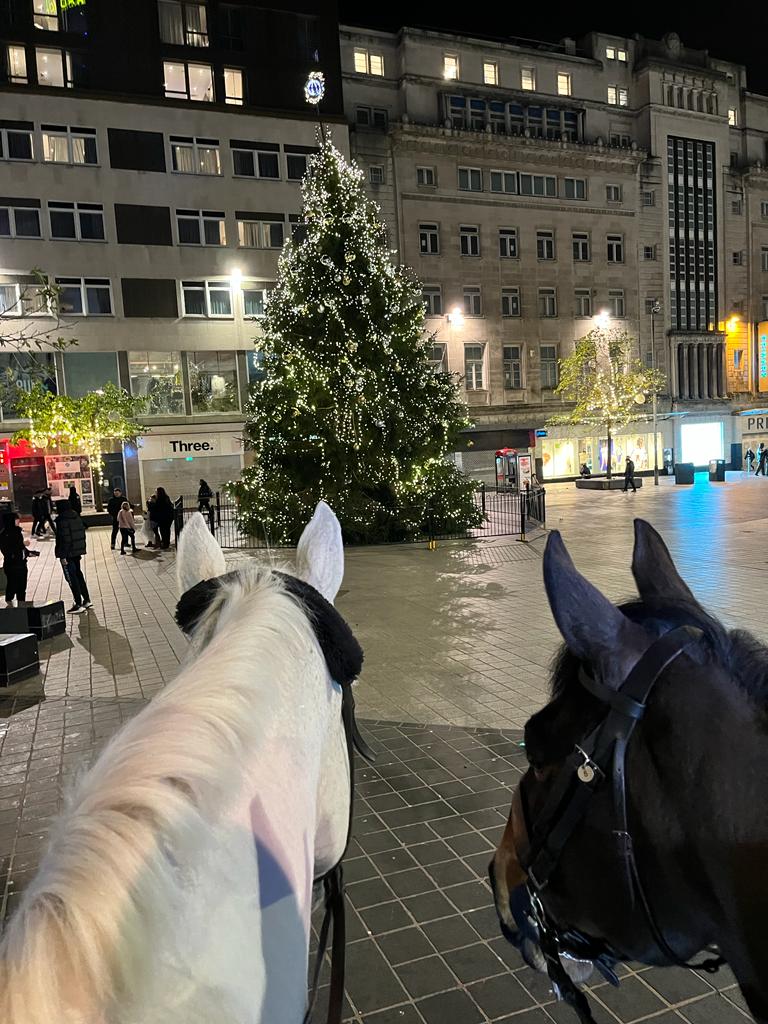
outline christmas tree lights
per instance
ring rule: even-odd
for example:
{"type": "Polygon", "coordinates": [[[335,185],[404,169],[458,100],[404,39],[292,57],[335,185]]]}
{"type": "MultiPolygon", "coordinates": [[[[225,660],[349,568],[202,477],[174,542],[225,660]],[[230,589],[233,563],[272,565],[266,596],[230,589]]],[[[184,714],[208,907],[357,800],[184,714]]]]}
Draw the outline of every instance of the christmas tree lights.
{"type": "Polygon", "coordinates": [[[237,499],[241,527],[250,534],[264,534],[274,543],[295,542],[319,499],[327,500],[338,516],[346,539],[353,542],[407,539],[425,532],[459,532],[482,521],[473,498],[474,486],[446,458],[457,446],[459,431],[468,424],[455,375],[434,372],[429,362],[432,340],[424,334],[425,312],[419,283],[409,269],[394,266],[378,209],[365,195],[361,170],[349,164],[326,137],[303,182],[303,237],[287,241],[280,259],[277,286],[268,299],[259,346],[263,356],[264,379],[251,386],[244,439],[255,460],[228,489],[237,499]]]}

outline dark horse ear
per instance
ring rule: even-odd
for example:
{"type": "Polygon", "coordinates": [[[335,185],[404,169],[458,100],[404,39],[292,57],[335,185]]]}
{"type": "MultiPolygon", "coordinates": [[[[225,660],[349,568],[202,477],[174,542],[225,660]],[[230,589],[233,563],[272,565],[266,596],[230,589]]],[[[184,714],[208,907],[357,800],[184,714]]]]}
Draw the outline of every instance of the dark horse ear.
{"type": "Polygon", "coordinates": [[[697,604],[695,597],[676,569],[668,548],[659,534],[649,523],[641,519],[634,519],[635,540],[632,564],[632,571],[641,599],[649,602],[674,604],[680,601],[697,604]]]}
{"type": "Polygon", "coordinates": [[[555,621],[570,651],[575,655],[593,666],[607,685],[619,686],[652,641],[652,637],[641,627],[633,623],[584,577],[577,570],[565,547],[559,532],[553,530],[548,539],[543,560],[545,588],[555,621]]]}

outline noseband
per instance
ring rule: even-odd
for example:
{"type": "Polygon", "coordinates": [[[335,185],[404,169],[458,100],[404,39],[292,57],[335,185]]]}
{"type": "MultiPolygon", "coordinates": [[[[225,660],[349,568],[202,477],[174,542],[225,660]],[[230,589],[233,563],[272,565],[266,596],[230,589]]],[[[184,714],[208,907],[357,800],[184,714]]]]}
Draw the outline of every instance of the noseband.
{"type": "MultiPolygon", "coordinates": [[[[327,1024],[341,1024],[343,1007],[345,978],[345,947],[346,943],[343,862],[351,838],[355,783],[355,750],[369,763],[374,762],[375,756],[359,732],[355,717],[355,702],[351,686],[362,669],[363,652],[349,626],[336,609],[313,587],[298,578],[273,570],[272,575],[278,577],[288,593],[301,604],[312,626],[331,677],[342,689],[341,714],[348,758],[350,789],[350,799],[347,832],[342,854],[336,864],[313,883],[322,883],[324,892],[324,914],[319,934],[314,973],[304,1024],[309,1024],[317,995],[321,970],[332,924],[331,969],[327,1024]]],[[[185,633],[190,634],[214,600],[222,586],[239,578],[241,573],[234,571],[215,578],[202,581],[184,593],[177,604],[176,621],[185,633]]]]}
{"type": "Polygon", "coordinates": [[[621,959],[606,944],[572,930],[563,931],[546,911],[542,897],[569,839],[586,814],[594,794],[610,779],[613,798],[614,824],[613,834],[632,911],[639,903],[656,946],[672,965],[713,972],[725,962],[719,956],[694,965],[681,959],[668,944],[657,921],[638,870],[627,814],[626,781],[626,749],[636,726],[642,718],[655,684],[673,661],[703,638],[702,630],[683,625],[659,637],[641,657],[617,691],[608,687],[581,668],[579,675],[580,684],[607,707],[605,717],[574,749],[560,768],[540,813],[531,829],[525,800],[522,804],[531,846],[519,859],[528,876],[527,891],[530,908],[513,907],[518,924],[526,914],[531,918],[556,996],[573,1007],[583,1024],[595,1024],[587,999],[567,973],[559,956],[592,960],[608,980],[619,984],[611,968],[621,959]]]}

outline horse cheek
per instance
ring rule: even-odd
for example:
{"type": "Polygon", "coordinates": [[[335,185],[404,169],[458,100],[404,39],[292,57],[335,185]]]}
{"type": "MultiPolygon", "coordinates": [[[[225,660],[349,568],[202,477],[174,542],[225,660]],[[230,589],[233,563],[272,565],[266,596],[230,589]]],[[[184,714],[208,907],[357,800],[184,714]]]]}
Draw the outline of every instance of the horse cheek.
{"type": "Polygon", "coordinates": [[[516,926],[512,917],[510,906],[511,893],[519,886],[525,883],[527,876],[519,860],[519,851],[524,851],[528,844],[519,785],[514,790],[509,817],[499,846],[494,857],[494,873],[496,884],[496,902],[498,915],[511,930],[515,930],[516,926]]]}

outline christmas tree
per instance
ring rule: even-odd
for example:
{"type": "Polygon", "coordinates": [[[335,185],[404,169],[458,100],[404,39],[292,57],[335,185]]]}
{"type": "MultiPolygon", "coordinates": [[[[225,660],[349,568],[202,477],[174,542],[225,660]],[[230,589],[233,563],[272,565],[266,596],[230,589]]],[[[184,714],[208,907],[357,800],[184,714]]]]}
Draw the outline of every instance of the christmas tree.
{"type": "Polygon", "coordinates": [[[424,533],[455,533],[482,522],[473,495],[475,488],[446,457],[458,444],[458,433],[468,422],[455,375],[434,372],[429,361],[433,341],[424,334],[425,313],[420,286],[411,271],[393,265],[377,207],[365,195],[361,170],[349,165],[326,137],[303,182],[303,237],[287,241],[280,259],[277,284],[267,303],[259,346],[263,356],[264,379],[252,386],[247,410],[246,447],[254,453],[254,461],[229,488],[237,500],[241,527],[249,534],[263,534],[274,543],[295,541],[321,498],[329,503],[339,518],[347,541],[364,542],[404,539],[424,533]]]}

